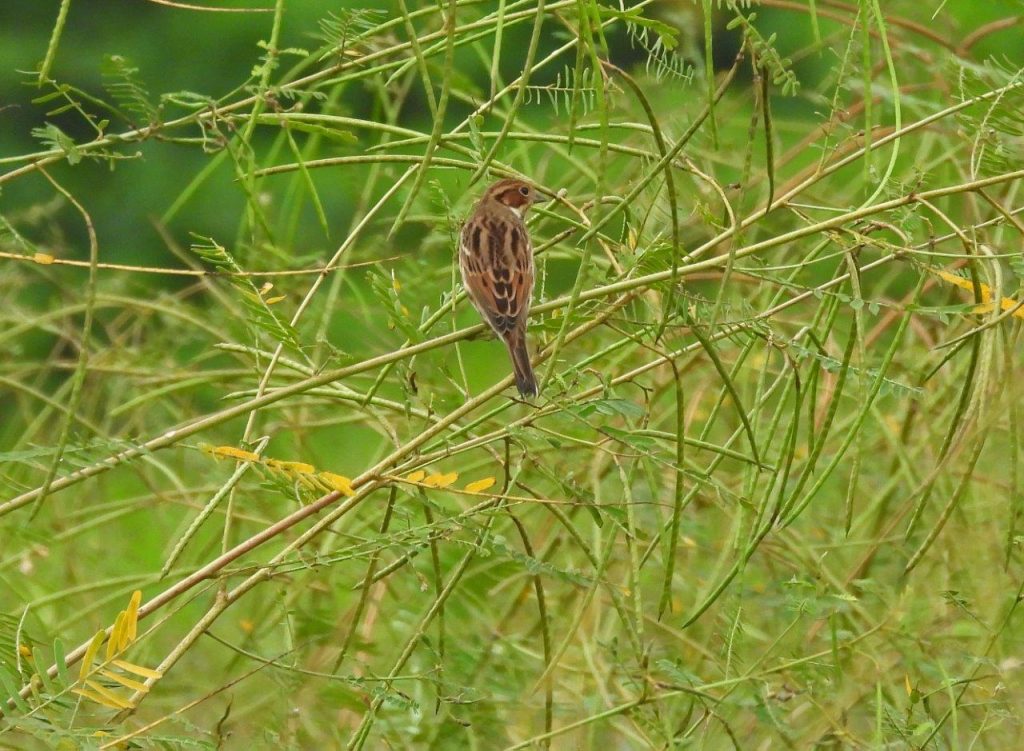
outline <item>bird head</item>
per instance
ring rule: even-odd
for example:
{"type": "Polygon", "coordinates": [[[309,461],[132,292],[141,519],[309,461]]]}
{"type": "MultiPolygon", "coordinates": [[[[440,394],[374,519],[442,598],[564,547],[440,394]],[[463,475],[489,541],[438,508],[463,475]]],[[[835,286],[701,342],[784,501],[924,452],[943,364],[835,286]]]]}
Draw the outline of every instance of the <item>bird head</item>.
{"type": "Polygon", "coordinates": [[[490,186],[485,195],[483,200],[492,200],[508,208],[522,218],[532,204],[550,200],[547,196],[540,193],[535,187],[528,183],[517,179],[502,179],[490,186]]]}

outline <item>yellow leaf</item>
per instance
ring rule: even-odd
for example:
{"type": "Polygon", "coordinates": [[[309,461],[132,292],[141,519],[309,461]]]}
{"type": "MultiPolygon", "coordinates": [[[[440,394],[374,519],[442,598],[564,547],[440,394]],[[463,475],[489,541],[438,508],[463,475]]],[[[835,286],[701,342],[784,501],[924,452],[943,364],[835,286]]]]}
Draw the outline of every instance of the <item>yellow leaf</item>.
{"type": "Polygon", "coordinates": [[[93,637],[83,657],[81,665],[79,679],[84,681],[86,677],[89,673],[96,656],[106,637],[105,630],[100,630],[93,637]]]}
{"type": "Polygon", "coordinates": [[[238,460],[254,462],[259,462],[260,458],[257,454],[229,446],[212,447],[212,454],[219,457],[233,458],[238,460]]]}
{"type": "Polygon", "coordinates": [[[275,304],[285,299],[287,297],[284,295],[280,295],[272,297],[266,299],[265,302],[268,306],[275,304]]]}
{"type": "Polygon", "coordinates": [[[91,680],[87,680],[85,684],[93,691],[109,700],[108,706],[115,706],[119,708],[128,708],[133,705],[127,700],[119,696],[115,693],[98,682],[91,680]]]}
{"type": "Polygon", "coordinates": [[[147,678],[158,679],[162,677],[162,673],[158,671],[131,663],[120,659],[114,659],[111,664],[121,669],[147,678]]]}
{"type": "Polygon", "coordinates": [[[320,472],[318,476],[330,489],[341,492],[345,496],[351,497],[355,495],[355,491],[352,487],[350,478],[330,472],[320,472]]]}
{"type": "Polygon", "coordinates": [[[478,493],[486,490],[494,485],[496,481],[494,477],[490,477],[469,483],[465,487],[465,491],[472,493],[478,493]]]}
{"type": "Polygon", "coordinates": [[[963,278],[957,275],[944,271],[938,270],[934,270],[935,274],[945,281],[963,289],[969,290],[973,290],[973,283],[969,280],[963,278]]]}
{"type": "Polygon", "coordinates": [[[392,284],[393,288],[396,293],[401,291],[402,286],[397,278],[393,278],[392,284]]]}
{"type": "Polygon", "coordinates": [[[21,656],[29,660],[33,658],[31,649],[28,645],[24,644],[18,644],[18,650],[21,656]]]}
{"type": "Polygon", "coordinates": [[[288,461],[284,461],[271,459],[266,462],[268,467],[281,470],[287,472],[301,474],[311,474],[315,472],[315,467],[307,463],[288,461]]]}
{"type": "Polygon", "coordinates": [[[107,642],[106,660],[110,660],[118,653],[120,644],[123,638],[125,627],[126,611],[121,611],[116,618],[109,638],[107,642]]]}
{"type": "MultiPolygon", "coordinates": [[[[1024,318],[1024,306],[1018,301],[1011,298],[1002,298],[1000,306],[1002,310],[1006,311],[1013,310],[1012,317],[1024,318]]],[[[992,312],[995,307],[993,303],[986,303],[972,308],[972,313],[979,314],[986,314],[992,312]]]]}
{"type": "Polygon", "coordinates": [[[135,691],[147,693],[150,688],[143,683],[106,669],[102,669],[98,672],[109,679],[135,691]]]}
{"type": "Polygon", "coordinates": [[[1021,305],[1019,301],[1012,298],[1007,298],[1003,297],[1001,301],[1001,307],[1004,311],[1014,309],[1015,309],[1011,316],[1024,319],[1024,305],[1021,305]]]}
{"type": "Polygon", "coordinates": [[[427,477],[423,480],[423,484],[429,487],[434,487],[441,488],[449,486],[458,479],[458,474],[454,472],[439,474],[433,474],[427,477]]]}
{"type": "Polygon", "coordinates": [[[122,651],[137,637],[138,611],[141,601],[142,594],[140,590],[135,590],[131,596],[127,612],[125,634],[126,639],[121,646],[122,651]]]}
{"type": "MultiPolygon", "coordinates": [[[[948,283],[973,293],[974,285],[972,281],[946,271],[932,270],[935,274],[948,283]]],[[[976,306],[971,312],[978,314],[991,312],[994,307],[992,303],[992,292],[990,287],[982,282],[978,284],[981,299],[984,304],[976,306]]],[[[1005,311],[1014,310],[1013,317],[1024,318],[1024,306],[1020,305],[1020,301],[1011,298],[1003,297],[1000,301],[1000,308],[1005,311]]]]}
{"type": "Polygon", "coordinates": [[[53,256],[46,253],[38,252],[34,254],[33,259],[36,263],[44,265],[48,265],[53,264],[55,260],[53,256]]]}
{"type": "Polygon", "coordinates": [[[74,688],[73,692],[101,705],[113,709],[119,710],[126,707],[120,703],[120,700],[116,703],[105,698],[97,693],[87,690],[88,689],[74,688]]]}
{"type": "Polygon", "coordinates": [[[416,470],[405,477],[406,481],[413,483],[418,483],[422,481],[425,476],[426,478],[426,472],[423,470],[416,470]]]}
{"type": "Polygon", "coordinates": [[[273,289],[274,284],[268,281],[261,286],[259,290],[260,296],[265,295],[273,289]]]}

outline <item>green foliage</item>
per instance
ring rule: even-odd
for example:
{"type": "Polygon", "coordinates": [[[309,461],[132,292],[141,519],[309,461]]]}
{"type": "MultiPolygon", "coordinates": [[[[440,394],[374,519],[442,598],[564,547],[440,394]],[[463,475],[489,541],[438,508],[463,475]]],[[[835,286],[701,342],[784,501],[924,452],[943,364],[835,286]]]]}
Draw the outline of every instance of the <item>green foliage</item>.
{"type": "Polygon", "coordinates": [[[73,140],[53,123],[47,123],[44,127],[32,129],[32,135],[50,149],[61,152],[71,166],[76,165],[82,160],[83,155],[73,140]]]}
{"type": "Polygon", "coordinates": [[[794,95],[798,92],[800,84],[793,70],[791,60],[780,55],[775,47],[778,35],[774,33],[767,37],[762,35],[754,24],[757,17],[755,13],[745,16],[737,10],[734,19],[727,25],[729,29],[742,29],[745,42],[748,44],[755,64],[764,68],[769,74],[772,84],[781,88],[782,94],[794,95]]]}
{"type": "Polygon", "coordinates": [[[805,2],[404,2],[386,10],[294,0],[261,10],[139,3],[85,17],[76,4],[17,13],[19,33],[5,41],[0,167],[0,578],[0,746],[16,748],[748,748],[1015,748],[1024,711],[1019,665],[1024,469],[1022,178],[1024,82],[1019,3],[805,2]],[[492,179],[518,175],[556,198],[527,212],[537,275],[528,335],[543,393],[525,402],[511,389],[508,358],[467,302],[454,259],[462,222],[492,179]]]}
{"type": "Polygon", "coordinates": [[[989,59],[980,64],[958,59],[955,64],[961,100],[970,101],[984,92],[1004,88],[1004,94],[988,103],[966,109],[959,115],[965,129],[972,135],[972,163],[982,175],[989,176],[1012,170],[1024,160],[1024,68],[1011,67],[1004,61],[989,59]]]}
{"type": "Polygon", "coordinates": [[[337,12],[330,12],[318,21],[320,32],[315,36],[324,43],[326,50],[321,57],[335,56],[343,57],[360,41],[376,33],[381,22],[386,20],[386,12],[378,9],[344,8],[337,12]]]}
{"type": "Polygon", "coordinates": [[[101,70],[104,81],[104,87],[116,105],[124,111],[124,116],[128,123],[137,126],[154,124],[160,119],[157,109],[150,101],[151,97],[138,77],[139,69],[122,55],[104,55],[101,70]]]}
{"type": "Polygon", "coordinates": [[[197,237],[202,242],[195,242],[190,246],[193,252],[218,271],[225,272],[237,292],[249,323],[255,330],[263,332],[276,342],[297,350],[300,346],[297,333],[288,321],[283,319],[270,306],[277,298],[270,296],[270,288],[258,289],[227,250],[211,238],[197,237]]]}
{"type": "Polygon", "coordinates": [[[532,104],[541,102],[541,94],[546,96],[556,117],[564,110],[566,114],[573,112],[578,116],[586,115],[594,110],[596,99],[596,90],[593,84],[593,71],[588,68],[582,70],[578,77],[573,69],[567,67],[564,71],[558,73],[553,84],[541,86],[527,86],[526,104],[532,104]]]}

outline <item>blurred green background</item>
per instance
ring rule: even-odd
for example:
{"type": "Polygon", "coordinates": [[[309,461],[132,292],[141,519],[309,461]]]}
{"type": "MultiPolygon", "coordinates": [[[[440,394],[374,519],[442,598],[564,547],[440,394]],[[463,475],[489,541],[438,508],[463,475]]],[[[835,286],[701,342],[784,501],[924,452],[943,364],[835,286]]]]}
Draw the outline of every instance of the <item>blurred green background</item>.
{"type": "MultiPolygon", "coordinates": [[[[92,0],[72,3],[51,77],[101,95],[103,55],[124,55],[139,68],[139,77],[153,95],[189,90],[217,98],[233,91],[248,75],[262,53],[257,44],[269,34],[270,14],[198,13],[143,1],[92,0]]],[[[208,159],[197,150],[150,141],[130,151],[142,153],[141,161],[120,163],[116,169],[87,161],[75,169],[62,168],[59,174],[73,192],[90,191],[90,210],[103,243],[103,259],[113,262],[166,263],[171,260],[149,219],[163,215],[208,159]],[[126,197],[132,196],[132,211],[125,211],[126,197]]],[[[0,10],[0,155],[29,154],[40,146],[29,133],[50,120],[76,140],[87,140],[93,134],[73,112],[46,118],[47,107],[31,104],[43,91],[36,87],[34,73],[45,54],[59,2],[4,3],[0,10]]],[[[899,3],[898,17],[955,41],[983,25],[1021,13],[1021,4],[1012,0],[899,3]]],[[[177,213],[170,226],[179,239],[190,232],[219,237],[233,236],[244,197],[231,187],[230,169],[224,167],[177,213]]],[[[398,12],[395,5],[295,0],[288,2],[280,47],[317,47],[318,21],[343,8],[369,8],[390,16],[398,12]]],[[[356,167],[315,176],[325,195],[333,235],[337,238],[349,223],[362,176],[356,167]]],[[[785,31],[777,43],[783,55],[806,48],[813,36],[808,14],[753,3],[764,35],[785,31]]],[[[699,74],[702,33],[699,2],[654,2],[648,13],[675,25],[682,34],[682,50],[691,54],[699,74]]],[[[1024,58],[1020,26],[1012,26],[985,36],[972,51],[973,60],[995,57],[1019,66],[1024,58]]],[[[5,184],[1,204],[7,212],[45,202],[52,193],[43,179],[28,179],[5,184]]],[[[835,64],[838,50],[825,50],[795,60],[795,69],[807,90],[835,64]]],[[[318,229],[313,213],[305,212],[296,241],[296,254],[326,253],[331,244],[318,229]]],[[[632,46],[621,28],[608,37],[615,62],[629,69],[643,67],[642,52],[632,46]]],[[[738,43],[738,32],[725,30],[726,13],[716,14],[716,64],[729,66],[738,43]]],[[[421,93],[414,91],[401,113],[402,126],[429,132],[429,114],[421,93]]],[[[780,99],[781,115],[810,123],[816,122],[814,103],[780,99]]],[[[342,96],[342,109],[357,116],[367,115],[370,98],[357,84],[342,96]]],[[[529,40],[529,27],[520,23],[507,33],[508,50],[522,49],[529,40]]],[[[75,240],[67,250],[83,256],[81,224],[65,217],[62,228],[75,240]]],[[[489,87],[485,66],[474,64],[462,66],[482,94],[489,87]]],[[[469,112],[468,104],[453,100],[445,121],[455,124],[469,112]]],[[[505,54],[501,70],[506,81],[517,74],[518,55],[505,54]]],[[[819,24],[826,36],[840,27],[828,19],[829,3],[822,3],[819,24]]],[[[668,86],[663,96],[695,96],[696,87],[668,86]]],[[[548,51],[565,39],[554,33],[545,35],[540,52],[548,51]]],[[[551,115],[534,106],[523,114],[540,122],[551,115]]],[[[548,84],[555,78],[551,71],[542,71],[535,83],[548,84]]],[[[217,2],[216,7],[254,7],[245,2],[217,2]]],[[[474,53],[462,49],[457,59],[476,63],[474,53]]]]}

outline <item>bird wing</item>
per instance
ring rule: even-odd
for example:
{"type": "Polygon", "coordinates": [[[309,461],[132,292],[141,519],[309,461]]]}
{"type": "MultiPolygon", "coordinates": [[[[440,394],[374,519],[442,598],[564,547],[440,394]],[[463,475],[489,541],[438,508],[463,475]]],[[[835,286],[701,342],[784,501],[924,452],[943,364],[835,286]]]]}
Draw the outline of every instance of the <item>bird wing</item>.
{"type": "Polygon", "coordinates": [[[524,322],[528,313],[534,282],[531,244],[526,228],[518,217],[489,216],[484,212],[478,211],[463,228],[460,239],[460,266],[465,287],[472,301],[485,319],[502,338],[506,340],[520,322],[524,322]]]}

